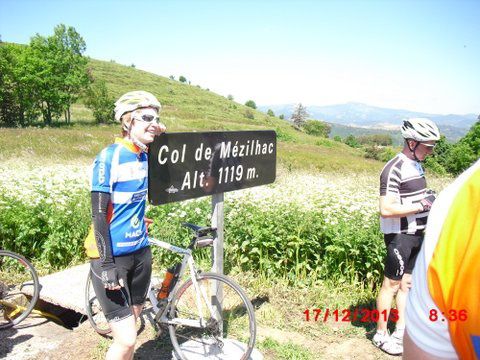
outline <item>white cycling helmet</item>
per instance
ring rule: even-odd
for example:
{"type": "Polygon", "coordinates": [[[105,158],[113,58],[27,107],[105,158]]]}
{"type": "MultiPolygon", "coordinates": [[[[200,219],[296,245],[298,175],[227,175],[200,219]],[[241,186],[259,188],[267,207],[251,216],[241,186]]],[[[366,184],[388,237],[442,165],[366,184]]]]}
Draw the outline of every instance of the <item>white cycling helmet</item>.
{"type": "Polygon", "coordinates": [[[154,95],[148,92],[144,91],[132,91],[126,93],[119,98],[115,103],[115,120],[120,121],[123,114],[133,111],[139,108],[152,107],[157,109],[158,112],[162,108],[160,103],[154,95]]]}
{"type": "Polygon", "coordinates": [[[420,142],[431,141],[438,141],[440,138],[440,132],[438,128],[434,122],[426,118],[411,118],[404,120],[401,130],[402,136],[406,139],[412,139],[420,142]]]}

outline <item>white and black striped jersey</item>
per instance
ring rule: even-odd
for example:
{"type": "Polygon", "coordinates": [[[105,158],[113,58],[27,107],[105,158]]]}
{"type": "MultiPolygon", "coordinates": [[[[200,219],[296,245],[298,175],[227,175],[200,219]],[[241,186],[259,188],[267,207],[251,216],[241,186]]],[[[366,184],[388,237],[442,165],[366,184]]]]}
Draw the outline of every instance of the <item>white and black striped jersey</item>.
{"type": "MultiPolygon", "coordinates": [[[[404,153],[399,153],[383,167],[380,177],[380,196],[392,195],[396,197],[399,203],[406,204],[418,203],[425,197],[426,187],[426,182],[423,169],[420,163],[407,157],[404,153]]],[[[388,218],[380,217],[381,231],[386,234],[395,233],[418,234],[422,233],[426,224],[429,212],[425,212],[399,217],[388,218]]]]}

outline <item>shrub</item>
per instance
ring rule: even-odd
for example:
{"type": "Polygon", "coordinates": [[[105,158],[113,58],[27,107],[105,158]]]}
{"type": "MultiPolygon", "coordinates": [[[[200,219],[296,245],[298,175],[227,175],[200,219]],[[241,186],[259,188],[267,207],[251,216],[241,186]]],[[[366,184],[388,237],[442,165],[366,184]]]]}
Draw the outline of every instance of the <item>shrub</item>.
{"type": "Polygon", "coordinates": [[[304,125],[303,127],[306,133],[315,136],[328,137],[330,133],[331,129],[330,125],[324,122],[315,120],[307,120],[304,125]]]}
{"type": "Polygon", "coordinates": [[[244,114],[246,118],[250,119],[254,119],[254,114],[251,110],[247,109],[246,109],[244,114]]]}
{"type": "Polygon", "coordinates": [[[387,147],[372,145],[365,147],[365,152],[364,154],[365,158],[370,158],[378,160],[384,162],[386,162],[393,158],[396,154],[396,151],[390,147],[387,147]]]}
{"type": "Polygon", "coordinates": [[[354,135],[349,135],[344,139],[344,143],[349,146],[355,148],[361,147],[354,135]]]}
{"type": "Polygon", "coordinates": [[[387,146],[391,146],[393,143],[392,137],[390,135],[386,134],[374,134],[370,135],[362,135],[357,137],[357,141],[362,145],[368,145],[387,146]]]}
{"type": "Polygon", "coordinates": [[[96,82],[86,91],[85,102],[87,107],[92,110],[95,119],[97,123],[106,123],[114,119],[114,98],[110,95],[106,86],[105,82],[101,81],[100,82],[96,82]]]}

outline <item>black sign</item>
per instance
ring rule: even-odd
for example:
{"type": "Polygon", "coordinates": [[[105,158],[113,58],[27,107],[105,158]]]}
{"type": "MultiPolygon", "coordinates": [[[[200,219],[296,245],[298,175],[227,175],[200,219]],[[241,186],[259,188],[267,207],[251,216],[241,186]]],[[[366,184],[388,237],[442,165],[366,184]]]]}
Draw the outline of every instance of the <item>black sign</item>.
{"type": "Polygon", "coordinates": [[[149,201],[155,205],[184,200],[224,192],[262,185],[274,182],[276,174],[276,133],[272,131],[233,131],[231,132],[173,133],[163,134],[155,138],[154,142],[149,146],[149,201]]]}

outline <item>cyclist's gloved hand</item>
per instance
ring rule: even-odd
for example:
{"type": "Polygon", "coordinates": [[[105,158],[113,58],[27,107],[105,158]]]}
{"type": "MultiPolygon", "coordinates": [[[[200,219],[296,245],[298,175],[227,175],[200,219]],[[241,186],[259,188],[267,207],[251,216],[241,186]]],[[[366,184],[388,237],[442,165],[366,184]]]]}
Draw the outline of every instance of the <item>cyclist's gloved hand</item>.
{"type": "Polygon", "coordinates": [[[430,211],[432,205],[436,198],[436,196],[435,192],[431,190],[427,190],[425,194],[425,196],[420,202],[420,203],[423,207],[423,212],[430,211]]]}
{"type": "Polygon", "coordinates": [[[119,278],[118,271],[114,263],[110,263],[112,264],[102,264],[102,266],[101,279],[104,286],[106,288],[110,290],[117,290],[124,286],[123,279],[119,278]]]}

